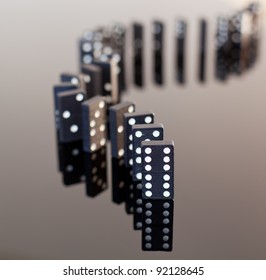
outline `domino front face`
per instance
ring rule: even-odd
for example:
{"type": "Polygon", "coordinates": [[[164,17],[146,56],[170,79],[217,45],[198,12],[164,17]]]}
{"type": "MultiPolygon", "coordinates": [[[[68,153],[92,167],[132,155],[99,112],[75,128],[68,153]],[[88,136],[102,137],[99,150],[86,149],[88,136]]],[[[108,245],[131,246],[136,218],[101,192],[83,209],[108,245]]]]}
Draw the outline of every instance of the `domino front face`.
{"type": "Polygon", "coordinates": [[[141,148],[142,162],[142,175],[143,191],[142,193],[143,199],[174,199],[174,145],[172,141],[149,141],[147,142],[142,142],[141,148]]]}
{"type": "Polygon", "coordinates": [[[124,114],[124,127],[125,131],[124,138],[125,162],[125,166],[129,167],[133,165],[133,143],[132,126],[136,124],[150,124],[154,122],[154,114],[150,112],[145,112],[143,113],[128,113],[124,114]]]}
{"type": "Polygon", "coordinates": [[[81,107],[81,103],[87,98],[86,93],[82,90],[77,89],[73,91],[58,93],[57,98],[58,109],[59,115],[59,142],[69,142],[82,139],[82,122],[81,107]]]}
{"type": "Polygon", "coordinates": [[[112,157],[117,158],[121,158],[123,157],[125,152],[124,149],[124,137],[125,139],[124,132],[125,134],[124,122],[123,118],[125,113],[133,113],[135,110],[135,104],[131,102],[124,102],[113,106],[109,108],[110,131],[110,135],[112,152],[112,157]]]}
{"type": "Polygon", "coordinates": [[[104,97],[94,97],[89,100],[85,102],[83,102],[82,107],[82,113],[83,135],[83,150],[86,152],[92,152],[96,151],[104,146],[105,146],[107,138],[107,129],[106,125],[107,119],[106,113],[107,111],[106,107],[107,107],[104,97]]]}
{"type": "Polygon", "coordinates": [[[163,126],[162,124],[146,124],[142,125],[132,125],[133,145],[133,180],[141,180],[142,178],[142,170],[141,147],[141,143],[144,141],[159,140],[163,140],[164,135],[163,126]]]}

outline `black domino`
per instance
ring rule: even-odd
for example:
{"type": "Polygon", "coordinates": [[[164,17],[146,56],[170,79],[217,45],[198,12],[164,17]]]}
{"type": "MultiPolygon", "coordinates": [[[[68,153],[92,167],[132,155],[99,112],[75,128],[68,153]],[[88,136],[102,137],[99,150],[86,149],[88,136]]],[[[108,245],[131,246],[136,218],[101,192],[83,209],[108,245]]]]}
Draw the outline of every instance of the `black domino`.
{"type": "Polygon", "coordinates": [[[94,58],[94,32],[92,31],[86,31],[83,36],[79,41],[79,45],[80,61],[80,65],[88,64],[92,63],[92,62],[94,58]]]}
{"type": "Polygon", "coordinates": [[[132,156],[133,162],[133,180],[142,180],[142,176],[141,151],[141,142],[144,141],[150,141],[163,140],[164,134],[163,124],[142,124],[140,125],[133,125],[132,129],[133,141],[133,158],[132,156]]]}
{"type": "Polygon", "coordinates": [[[149,141],[145,142],[142,142],[141,152],[142,160],[142,178],[143,188],[142,197],[145,199],[173,199],[174,195],[174,145],[172,141],[149,141]]]}
{"type": "Polygon", "coordinates": [[[57,85],[56,85],[53,87],[54,99],[55,118],[56,129],[59,129],[59,118],[58,101],[58,94],[64,92],[68,91],[72,91],[78,88],[78,85],[71,83],[65,83],[57,85]]]}
{"type": "Polygon", "coordinates": [[[124,138],[124,142],[125,160],[125,164],[128,168],[129,167],[133,165],[133,141],[132,130],[132,126],[136,124],[150,124],[154,122],[154,114],[150,112],[146,112],[140,113],[136,112],[134,113],[125,113],[124,116],[124,132],[125,130],[124,138]]]}
{"type": "Polygon", "coordinates": [[[158,85],[162,85],[164,81],[163,72],[163,65],[164,45],[164,27],[163,23],[159,21],[155,21],[153,24],[153,58],[154,62],[153,69],[153,76],[154,82],[158,85]]]}
{"type": "Polygon", "coordinates": [[[135,111],[135,107],[134,103],[130,102],[124,102],[113,106],[109,108],[109,125],[110,129],[111,149],[112,157],[117,158],[122,158],[124,155],[124,122],[123,118],[125,113],[132,113],[135,111]]]}
{"type": "Polygon", "coordinates": [[[198,74],[198,78],[200,82],[205,82],[206,78],[206,67],[207,49],[207,21],[203,19],[201,20],[200,20],[199,39],[199,63],[198,74]]]}
{"type": "Polygon", "coordinates": [[[229,62],[229,52],[230,48],[229,43],[229,22],[227,18],[223,17],[218,17],[217,22],[216,43],[216,50],[215,71],[215,75],[218,80],[224,81],[228,78],[229,62]]]}
{"type": "Polygon", "coordinates": [[[107,105],[104,97],[100,97],[96,96],[82,103],[82,120],[83,130],[82,128],[83,134],[83,148],[85,152],[93,152],[98,150],[106,145],[107,137],[107,105]]]}
{"type": "Polygon", "coordinates": [[[89,99],[90,98],[94,96],[101,95],[102,95],[102,68],[98,66],[92,64],[86,65],[84,64],[81,69],[81,71],[83,74],[83,78],[85,85],[86,91],[89,99]]]}
{"type": "Polygon", "coordinates": [[[133,74],[134,84],[139,87],[142,87],[144,84],[144,61],[143,57],[144,49],[144,38],[143,40],[144,34],[144,26],[138,23],[134,23],[136,24],[133,24],[133,74]]]}
{"type": "Polygon", "coordinates": [[[176,46],[175,68],[176,78],[177,82],[181,84],[185,84],[186,80],[186,47],[187,29],[187,25],[185,21],[183,20],[177,20],[175,24],[175,28],[176,46]]]}
{"type": "Polygon", "coordinates": [[[101,91],[101,95],[106,96],[110,96],[111,94],[112,87],[111,82],[111,65],[110,61],[102,61],[98,60],[100,61],[94,61],[93,64],[94,65],[100,68],[102,72],[102,83],[101,87],[102,87],[101,91]]]}
{"type": "Polygon", "coordinates": [[[57,95],[58,112],[59,124],[59,142],[69,142],[83,139],[82,138],[82,120],[81,107],[81,103],[87,99],[86,93],[82,90],[77,89],[77,90],[65,92],[62,92],[57,95]]]}
{"type": "Polygon", "coordinates": [[[241,56],[241,28],[242,14],[240,13],[236,13],[229,21],[229,39],[231,47],[230,52],[230,56],[229,71],[234,74],[241,74],[241,60],[240,62],[241,56]]]}

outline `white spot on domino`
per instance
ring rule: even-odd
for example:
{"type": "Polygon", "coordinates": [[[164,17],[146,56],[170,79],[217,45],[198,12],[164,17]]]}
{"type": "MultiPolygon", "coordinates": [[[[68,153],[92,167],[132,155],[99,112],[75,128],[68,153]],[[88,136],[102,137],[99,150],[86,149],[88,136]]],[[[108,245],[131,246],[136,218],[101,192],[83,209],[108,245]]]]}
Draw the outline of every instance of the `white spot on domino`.
{"type": "Polygon", "coordinates": [[[137,157],[136,159],[136,163],[140,164],[142,162],[141,157],[137,157]]]}
{"type": "Polygon", "coordinates": [[[76,77],[73,77],[71,80],[71,84],[76,85],[77,85],[79,81],[78,80],[76,77]]]}
{"type": "Polygon", "coordinates": [[[90,127],[94,127],[96,124],[95,120],[92,120],[90,123],[90,127]]]}
{"type": "Polygon", "coordinates": [[[100,111],[98,109],[95,113],[95,118],[99,118],[100,116],[100,111]]]}
{"type": "Polygon", "coordinates": [[[148,189],[152,188],[152,184],[151,183],[147,183],[146,182],[145,187],[148,189]]]}
{"type": "Polygon", "coordinates": [[[79,129],[77,125],[73,124],[75,125],[73,125],[70,127],[70,131],[73,133],[76,133],[78,130],[79,129]]]}
{"type": "Polygon", "coordinates": [[[134,125],[136,122],[136,120],[134,118],[130,118],[128,122],[130,125],[134,125]]]}
{"type": "Polygon", "coordinates": [[[122,133],[124,128],[123,127],[121,124],[120,127],[119,125],[117,129],[118,133],[122,133]]]}
{"type": "Polygon", "coordinates": [[[163,160],[166,164],[167,163],[170,162],[170,157],[169,156],[165,156],[163,160]]]}
{"type": "Polygon", "coordinates": [[[91,151],[95,151],[96,149],[96,144],[94,142],[91,146],[91,151]]]}
{"type": "Polygon", "coordinates": [[[165,171],[169,171],[170,169],[170,165],[167,164],[163,166],[163,168],[165,171]]]}
{"type": "Polygon", "coordinates": [[[141,148],[137,148],[136,151],[137,154],[141,154],[141,148]]]}
{"type": "Polygon", "coordinates": [[[134,105],[133,107],[132,105],[128,107],[128,111],[129,113],[133,113],[134,111],[134,105]]]}
{"type": "Polygon", "coordinates": [[[160,132],[157,130],[153,132],[153,136],[157,138],[158,137],[160,136],[160,132]]]}
{"type": "Polygon", "coordinates": [[[106,144],[106,140],[107,139],[103,138],[100,140],[100,145],[103,146],[106,144]]]}
{"type": "Polygon", "coordinates": [[[130,144],[129,146],[129,150],[133,150],[133,144],[130,144]]]}
{"type": "Polygon", "coordinates": [[[141,173],[137,173],[136,176],[137,179],[141,180],[142,178],[142,174],[141,173]]]}
{"type": "Polygon", "coordinates": [[[152,159],[150,156],[146,156],[148,157],[145,157],[145,162],[150,163],[152,159]]]}
{"type": "Polygon", "coordinates": [[[104,86],[104,89],[107,91],[111,91],[112,87],[110,83],[106,83],[104,86]]]}
{"type": "Polygon", "coordinates": [[[102,108],[100,109],[104,108],[105,104],[105,102],[104,101],[100,101],[99,104],[99,108],[102,108]]]}
{"type": "Polygon", "coordinates": [[[118,152],[119,157],[120,156],[123,156],[124,154],[124,149],[120,149],[118,152]]]}
{"type": "Polygon", "coordinates": [[[92,49],[92,45],[89,43],[87,42],[83,44],[82,47],[83,51],[86,52],[90,52],[92,49]]]}
{"type": "Polygon", "coordinates": [[[150,123],[152,122],[152,118],[150,116],[146,116],[148,117],[145,117],[145,123],[149,124],[150,123]]]}
{"type": "Polygon", "coordinates": [[[99,129],[102,133],[105,129],[105,125],[103,123],[102,125],[100,125],[99,129]]]}
{"type": "Polygon", "coordinates": [[[72,114],[68,111],[64,111],[62,115],[64,119],[68,119],[71,115],[72,114]]]}
{"type": "Polygon", "coordinates": [[[83,62],[86,64],[90,64],[92,61],[92,56],[88,54],[84,56],[83,57],[83,62]]]}
{"type": "Polygon", "coordinates": [[[145,177],[146,180],[149,181],[153,178],[152,177],[150,174],[147,174],[145,177]]]}
{"type": "Polygon", "coordinates": [[[152,192],[150,191],[146,191],[145,194],[147,197],[151,197],[152,196],[152,192]]]}
{"type": "Polygon", "coordinates": [[[96,130],[94,129],[92,129],[90,133],[91,136],[95,136],[96,134],[96,130]]]}
{"type": "Polygon", "coordinates": [[[169,197],[170,196],[170,192],[168,191],[164,191],[163,194],[164,197],[169,197]]]}
{"type": "Polygon", "coordinates": [[[163,188],[168,189],[170,186],[170,184],[168,183],[164,183],[163,186],[163,188]]]}
{"type": "Polygon", "coordinates": [[[146,165],[145,168],[146,171],[151,171],[152,168],[151,165],[146,165]]]}
{"type": "Polygon", "coordinates": [[[163,151],[165,154],[169,154],[171,152],[170,148],[166,147],[166,149],[165,147],[163,151]]]}
{"type": "Polygon", "coordinates": [[[83,94],[80,93],[76,95],[76,100],[79,102],[81,102],[84,98],[83,94]]]}
{"type": "Polygon", "coordinates": [[[151,148],[146,148],[145,151],[146,154],[150,154],[152,152],[151,148]]]}
{"type": "Polygon", "coordinates": [[[167,174],[163,176],[163,178],[165,181],[169,181],[170,180],[170,176],[167,174]]]}
{"type": "Polygon", "coordinates": [[[88,75],[84,75],[84,79],[85,83],[90,83],[91,79],[92,78],[88,75]]]}
{"type": "Polygon", "coordinates": [[[142,136],[142,132],[140,131],[136,131],[135,136],[139,138],[142,136]]]}

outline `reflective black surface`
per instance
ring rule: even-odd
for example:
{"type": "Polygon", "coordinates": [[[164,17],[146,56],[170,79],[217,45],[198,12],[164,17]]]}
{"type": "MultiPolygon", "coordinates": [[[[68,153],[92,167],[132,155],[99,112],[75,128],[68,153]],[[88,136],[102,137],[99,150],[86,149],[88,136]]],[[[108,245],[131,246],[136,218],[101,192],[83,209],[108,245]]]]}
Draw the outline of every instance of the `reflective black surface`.
{"type": "MultiPolygon", "coordinates": [[[[38,3],[28,1],[18,2],[15,10],[13,3],[6,2],[0,12],[5,24],[0,26],[2,36],[1,51],[1,122],[0,217],[1,224],[0,239],[0,259],[192,259],[266,259],[265,237],[266,233],[265,218],[266,146],[265,121],[266,117],[264,88],[266,63],[264,51],[265,35],[263,37],[257,62],[252,69],[239,76],[230,76],[224,84],[215,80],[215,64],[214,37],[208,36],[208,45],[206,83],[202,86],[197,79],[198,53],[197,18],[207,17],[211,19],[208,30],[216,31],[216,16],[237,11],[240,7],[224,1],[197,3],[190,1],[181,5],[172,0],[168,7],[162,0],[151,8],[151,3],[142,1],[111,3],[104,1],[94,2],[94,13],[88,18],[88,10],[92,4],[87,2],[77,8],[77,3],[65,3],[64,10],[58,1],[38,3]],[[151,35],[145,45],[145,89],[140,90],[132,85],[132,73],[128,73],[128,90],[122,99],[134,101],[140,110],[153,110],[156,121],[164,123],[166,137],[175,141],[176,152],[175,165],[175,199],[173,252],[142,252],[140,231],[133,230],[133,216],[124,212],[131,213],[135,202],[131,199],[130,188],[124,195],[122,189],[115,199],[113,195],[111,169],[107,173],[107,188],[94,197],[88,197],[82,169],[75,179],[82,182],[66,187],[63,183],[62,173],[58,171],[56,135],[54,124],[52,86],[58,82],[60,74],[65,71],[76,73],[79,68],[77,46],[76,42],[82,30],[116,19],[128,24],[138,16],[147,29],[147,34],[151,34],[151,23],[157,13],[167,26],[165,53],[166,70],[164,87],[159,88],[152,83],[151,35]],[[187,45],[186,82],[185,87],[176,85],[174,67],[174,19],[179,15],[185,18],[189,24],[187,45]],[[126,203],[116,204],[124,199],[126,203]]],[[[107,170],[111,165],[111,157],[107,158],[107,170]]]]}

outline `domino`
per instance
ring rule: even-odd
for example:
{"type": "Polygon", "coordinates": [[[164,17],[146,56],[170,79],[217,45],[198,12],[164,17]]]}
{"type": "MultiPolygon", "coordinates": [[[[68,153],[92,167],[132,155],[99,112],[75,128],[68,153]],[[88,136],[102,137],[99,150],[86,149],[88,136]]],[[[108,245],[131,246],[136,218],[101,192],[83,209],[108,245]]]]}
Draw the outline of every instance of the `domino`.
{"type": "Polygon", "coordinates": [[[55,118],[55,120],[56,129],[59,129],[59,116],[58,101],[58,97],[57,99],[58,94],[62,92],[71,91],[76,89],[79,87],[75,84],[69,83],[64,83],[62,84],[56,85],[53,87],[54,99],[55,118]]]}
{"type": "Polygon", "coordinates": [[[77,90],[65,92],[62,92],[57,95],[57,100],[59,116],[59,142],[69,142],[83,139],[82,138],[82,126],[81,103],[87,99],[86,93],[82,90],[78,89],[77,90]]]}
{"type": "Polygon", "coordinates": [[[86,195],[90,197],[94,197],[100,194],[107,189],[107,158],[106,147],[103,147],[98,150],[92,153],[84,153],[84,168],[86,180],[86,195]]]}
{"type": "Polygon", "coordinates": [[[171,226],[157,226],[143,225],[142,232],[142,250],[147,251],[172,251],[173,243],[173,227],[171,226]]]}
{"type": "Polygon", "coordinates": [[[66,186],[71,186],[71,185],[79,183],[84,182],[84,168],[83,159],[82,146],[82,142],[83,141],[79,140],[77,141],[73,141],[69,143],[58,143],[59,159],[59,164],[61,173],[62,171],[63,184],[66,186]]]}
{"type": "Polygon", "coordinates": [[[199,61],[198,78],[200,82],[205,82],[206,78],[206,70],[207,44],[207,21],[203,19],[200,21],[199,40],[199,61]]]}
{"type": "Polygon", "coordinates": [[[119,74],[117,63],[117,60],[113,59],[108,60],[106,57],[106,61],[93,61],[93,64],[101,68],[102,72],[102,95],[110,98],[110,103],[115,104],[119,102],[120,97],[119,90],[118,86],[119,74]]]}
{"type": "Polygon", "coordinates": [[[80,61],[80,65],[93,63],[92,62],[94,58],[94,32],[92,31],[86,31],[83,36],[79,41],[79,45],[80,61]]]}
{"type": "Polygon", "coordinates": [[[185,70],[186,62],[186,47],[187,29],[187,25],[185,21],[183,20],[177,20],[175,24],[175,28],[176,46],[176,59],[175,57],[176,63],[175,61],[176,67],[176,79],[179,84],[185,84],[186,80],[186,68],[185,70]]]}
{"type": "Polygon", "coordinates": [[[131,102],[124,102],[110,107],[109,110],[109,121],[110,133],[111,147],[111,151],[112,157],[117,158],[122,158],[124,155],[124,130],[125,132],[124,126],[123,117],[125,113],[131,113],[135,112],[135,104],[131,102]]]}
{"type": "Polygon", "coordinates": [[[81,81],[81,76],[78,74],[71,73],[65,72],[60,75],[60,81],[63,83],[70,83],[74,85],[79,86],[81,81]]]}
{"type": "Polygon", "coordinates": [[[150,112],[143,112],[139,113],[125,113],[124,116],[124,132],[125,130],[124,137],[124,146],[125,164],[128,168],[129,167],[133,165],[133,143],[132,126],[136,124],[150,124],[154,122],[154,114],[150,112]]]}
{"type": "Polygon", "coordinates": [[[258,58],[259,53],[260,35],[260,26],[259,21],[260,16],[259,15],[261,11],[260,4],[258,3],[251,3],[248,9],[251,14],[252,20],[251,32],[250,39],[250,51],[248,59],[248,68],[250,68],[254,65],[258,58]]]}
{"type": "Polygon", "coordinates": [[[142,166],[141,161],[142,163],[141,154],[141,143],[144,141],[150,141],[163,140],[164,134],[163,124],[142,124],[140,125],[134,125],[132,126],[133,144],[133,157],[132,155],[133,163],[133,180],[138,181],[138,180],[142,181],[142,166]]]}
{"type": "Polygon", "coordinates": [[[142,195],[143,199],[174,199],[174,145],[172,141],[144,141],[141,146],[142,168],[142,182],[143,186],[142,191],[142,195]]]}
{"type": "Polygon", "coordinates": [[[223,17],[218,17],[217,23],[216,44],[216,62],[215,73],[216,79],[223,81],[224,81],[228,78],[229,62],[229,52],[230,48],[229,43],[229,22],[227,18],[223,17]]]}
{"type": "Polygon", "coordinates": [[[98,95],[102,95],[102,71],[101,67],[91,64],[87,65],[85,64],[81,66],[81,71],[83,74],[83,79],[85,84],[85,88],[87,93],[88,98],[90,98],[98,95]]]}
{"type": "Polygon", "coordinates": [[[164,42],[164,27],[163,23],[159,21],[155,21],[153,24],[153,50],[154,48],[153,54],[154,64],[153,71],[154,69],[153,74],[154,82],[158,85],[162,85],[164,81],[163,72],[163,62],[164,42]]]}
{"type": "Polygon", "coordinates": [[[143,223],[148,226],[168,226],[173,224],[173,214],[174,204],[173,200],[163,200],[145,199],[144,202],[143,209],[143,213],[142,220],[143,218],[143,223]]]}
{"type": "Polygon", "coordinates": [[[86,152],[94,152],[106,145],[107,137],[107,105],[104,97],[96,96],[82,103],[82,108],[83,142],[83,150],[86,152]]]}
{"type": "Polygon", "coordinates": [[[230,58],[229,71],[232,73],[237,74],[241,74],[240,60],[241,56],[241,30],[242,14],[240,13],[236,13],[229,21],[229,38],[231,47],[230,52],[230,58]]]}
{"type": "Polygon", "coordinates": [[[125,62],[125,58],[124,49],[120,50],[121,51],[115,50],[113,53],[112,58],[117,64],[117,72],[119,73],[118,77],[119,87],[119,92],[121,92],[121,93],[126,90],[126,77],[125,62]]]}
{"type": "Polygon", "coordinates": [[[134,23],[136,24],[133,24],[133,66],[134,84],[139,87],[143,87],[144,83],[144,61],[143,57],[144,49],[144,26],[138,23],[134,23]]]}

